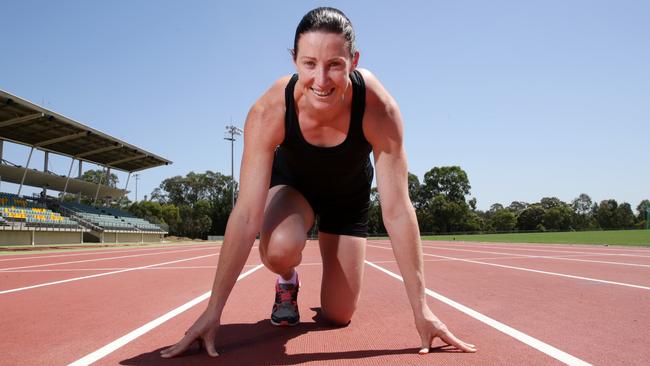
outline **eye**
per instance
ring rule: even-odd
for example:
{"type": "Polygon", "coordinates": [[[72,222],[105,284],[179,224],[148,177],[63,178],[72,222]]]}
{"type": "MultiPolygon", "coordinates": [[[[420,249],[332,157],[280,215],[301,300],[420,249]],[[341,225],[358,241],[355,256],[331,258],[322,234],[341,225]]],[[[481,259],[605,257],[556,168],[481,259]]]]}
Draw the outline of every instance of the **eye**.
{"type": "Polygon", "coordinates": [[[309,68],[311,68],[315,67],[315,62],[311,61],[305,61],[304,60],[303,65],[309,68]]]}

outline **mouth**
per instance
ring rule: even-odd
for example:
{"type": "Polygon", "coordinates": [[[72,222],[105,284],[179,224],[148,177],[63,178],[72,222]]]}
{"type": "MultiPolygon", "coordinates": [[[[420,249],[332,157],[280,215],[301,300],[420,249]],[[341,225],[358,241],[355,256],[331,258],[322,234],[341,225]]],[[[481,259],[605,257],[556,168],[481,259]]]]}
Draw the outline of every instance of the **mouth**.
{"type": "Polygon", "coordinates": [[[332,88],[328,90],[323,90],[312,88],[309,89],[318,97],[324,98],[329,96],[334,92],[334,88],[332,88]]]}

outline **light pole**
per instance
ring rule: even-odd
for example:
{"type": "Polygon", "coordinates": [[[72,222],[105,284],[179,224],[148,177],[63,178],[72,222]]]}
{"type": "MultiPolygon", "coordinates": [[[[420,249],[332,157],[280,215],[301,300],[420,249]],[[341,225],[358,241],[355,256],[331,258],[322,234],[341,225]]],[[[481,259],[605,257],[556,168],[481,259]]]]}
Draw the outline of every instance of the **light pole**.
{"type": "Polygon", "coordinates": [[[237,127],[229,124],[226,128],[226,134],[230,134],[230,137],[224,137],[225,140],[229,140],[231,143],[231,179],[232,201],[232,207],[233,209],[235,204],[234,179],[234,146],[235,136],[242,135],[243,132],[244,131],[237,127]]]}
{"type": "Polygon", "coordinates": [[[141,174],[137,173],[133,175],[135,179],[135,202],[139,201],[138,200],[138,182],[141,174]]]}

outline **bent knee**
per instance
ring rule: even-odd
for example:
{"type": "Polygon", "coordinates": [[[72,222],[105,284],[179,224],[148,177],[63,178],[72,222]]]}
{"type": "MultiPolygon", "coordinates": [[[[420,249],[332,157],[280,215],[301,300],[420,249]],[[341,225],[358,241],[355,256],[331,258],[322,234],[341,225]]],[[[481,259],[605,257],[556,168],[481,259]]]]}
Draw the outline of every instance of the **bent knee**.
{"type": "Polygon", "coordinates": [[[323,317],[327,322],[333,326],[338,327],[345,327],[349,325],[351,321],[352,316],[355,310],[349,311],[343,311],[345,312],[340,311],[330,312],[323,310],[323,317]]]}
{"type": "Polygon", "coordinates": [[[302,258],[302,254],[301,253],[306,241],[306,237],[304,240],[296,235],[292,236],[280,235],[272,235],[272,237],[267,239],[265,244],[263,241],[260,246],[260,253],[264,264],[271,269],[282,269],[295,266],[299,264],[302,258]]]}

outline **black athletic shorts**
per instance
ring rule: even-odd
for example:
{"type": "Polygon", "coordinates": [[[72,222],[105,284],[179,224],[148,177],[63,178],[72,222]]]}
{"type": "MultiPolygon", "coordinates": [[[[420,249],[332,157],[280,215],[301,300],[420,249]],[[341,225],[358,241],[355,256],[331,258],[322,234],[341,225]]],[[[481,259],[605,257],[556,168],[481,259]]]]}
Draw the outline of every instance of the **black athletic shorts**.
{"type": "Polygon", "coordinates": [[[368,226],[370,202],[370,192],[329,192],[325,193],[321,192],[316,192],[308,187],[302,186],[283,173],[280,169],[276,169],[276,164],[274,164],[270,187],[281,185],[285,185],[290,186],[302,194],[311,206],[314,212],[318,217],[318,228],[320,232],[332,234],[345,235],[366,238],[368,235],[368,226]]]}

